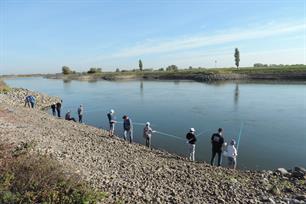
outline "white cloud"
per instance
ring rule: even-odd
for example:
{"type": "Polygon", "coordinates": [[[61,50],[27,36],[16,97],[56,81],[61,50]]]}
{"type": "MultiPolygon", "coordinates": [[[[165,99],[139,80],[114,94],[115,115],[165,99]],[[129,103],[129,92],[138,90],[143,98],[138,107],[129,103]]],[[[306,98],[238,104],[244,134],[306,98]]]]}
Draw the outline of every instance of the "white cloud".
{"type": "Polygon", "coordinates": [[[216,34],[210,35],[205,34],[186,37],[179,37],[175,39],[159,41],[146,41],[137,45],[122,49],[117,52],[106,55],[102,57],[98,57],[93,60],[103,60],[120,58],[124,58],[135,57],[150,54],[168,53],[170,52],[181,51],[209,46],[213,45],[217,45],[244,40],[257,39],[276,36],[281,35],[298,32],[304,32],[306,24],[304,23],[288,23],[276,24],[272,23],[257,27],[249,27],[231,30],[225,30],[216,34]]]}

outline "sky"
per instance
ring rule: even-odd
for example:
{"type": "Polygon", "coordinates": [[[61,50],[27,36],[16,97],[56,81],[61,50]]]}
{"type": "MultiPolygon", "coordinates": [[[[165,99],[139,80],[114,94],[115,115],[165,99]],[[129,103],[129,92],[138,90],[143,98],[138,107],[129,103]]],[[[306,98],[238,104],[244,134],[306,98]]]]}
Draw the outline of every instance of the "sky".
{"type": "Polygon", "coordinates": [[[240,66],[251,66],[255,63],[276,64],[306,64],[306,0],[201,0],[113,0],[0,0],[0,74],[16,74],[51,73],[60,72],[63,65],[68,66],[77,71],[85,71],[92,67],[99,67],[106,71],[112,71],[116,69],[131,69],[138,68],[138,60],[141,59],[145,68],[159,68],[174,64],[180,68],[197,67],[234,67],[234,49],[238,48],[240,52],[240,66]]]}

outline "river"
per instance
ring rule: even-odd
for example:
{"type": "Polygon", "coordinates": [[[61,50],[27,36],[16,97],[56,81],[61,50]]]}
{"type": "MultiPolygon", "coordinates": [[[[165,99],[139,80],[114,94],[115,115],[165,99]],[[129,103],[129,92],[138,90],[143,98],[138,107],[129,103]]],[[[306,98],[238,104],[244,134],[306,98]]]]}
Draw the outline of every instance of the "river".
{"type": "MultiPolygon", "coordinates": [[[[143,123],[148,121],[152,124],[152,128],[165,134],[155,133],[152,138],[153,147],[183,156],[187,156],[188,148],[184,138],[190,127],[194,127],[199,135],[196,147],[196,160],[209,162],[211,154],[210,136],[221,126],[224,130],[224,135],[227,142],[233,139],[239,140],[238,159],[238,168],[245,169],[274,169],[280,167],[291,168],[296,165],[306,166],[306,82],[282,82],[264,81],[209,83],[202,83],[190,81],[97,81],[93,82],[56,80],[40,78],[19,78],[6,80],[7,84],[13,87],[22,87],[52,95],[60,96],[63,100],[63,113],[71,109],[73,117],[77,117],[77,108],[82,103],[85,109],[84,120],[86,124],[108,129],[106,113],[111,109],[115,109],[117,121],[122,122],[122,116],[128,114],[134,123],[134,142],[145,144],[142,135],[143,123]]],[[[117,124],[116,133],[122,137],[122,124],[117,124]]],[[[223,166],[227,161],[223,159],[223,166]]]]}

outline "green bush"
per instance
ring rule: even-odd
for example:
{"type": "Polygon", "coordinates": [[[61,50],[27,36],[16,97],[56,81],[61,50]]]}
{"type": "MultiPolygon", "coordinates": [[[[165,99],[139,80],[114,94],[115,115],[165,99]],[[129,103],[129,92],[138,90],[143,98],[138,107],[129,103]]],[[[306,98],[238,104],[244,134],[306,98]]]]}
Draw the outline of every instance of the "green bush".
{"type": "Polygon", "coordinates": [[[14,157],[13,151],[8,151],[9,148],[1,145],[0,150],[0,203],[6,204],[23,203],[75,203],[94,204],[104,199],[107,195],[104,193],[93,189],[79,179],[79,176],[68,173],[54,160],[47,156],[36,154],[25,153],[14,157]]]}
{"type": "Polygon", "coordinates": [[[0,80],[0,93],[6,93],[10,91],[11,90],[10,87],[7,86],[4,82],[0,80]]]}

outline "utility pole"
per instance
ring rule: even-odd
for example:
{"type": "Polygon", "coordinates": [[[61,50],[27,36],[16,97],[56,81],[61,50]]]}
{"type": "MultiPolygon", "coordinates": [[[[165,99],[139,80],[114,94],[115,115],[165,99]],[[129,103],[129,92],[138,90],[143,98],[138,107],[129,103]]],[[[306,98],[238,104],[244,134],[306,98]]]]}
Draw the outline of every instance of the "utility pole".
{"type": "Polygon", "coordinates": [[[215,69],[217,66],[217,60],[214,61],[215,65],[215,69]]]}

